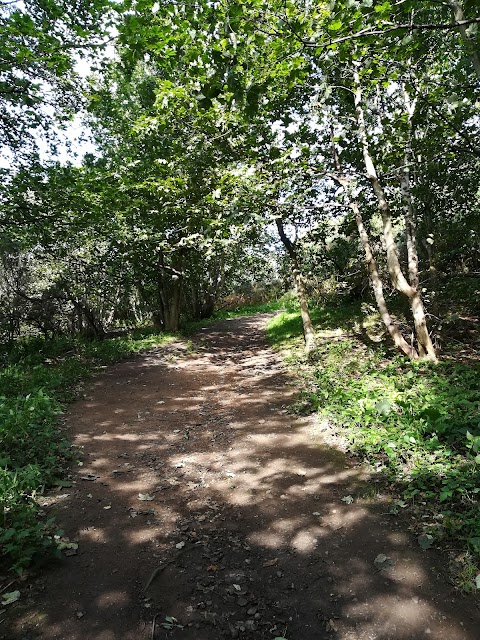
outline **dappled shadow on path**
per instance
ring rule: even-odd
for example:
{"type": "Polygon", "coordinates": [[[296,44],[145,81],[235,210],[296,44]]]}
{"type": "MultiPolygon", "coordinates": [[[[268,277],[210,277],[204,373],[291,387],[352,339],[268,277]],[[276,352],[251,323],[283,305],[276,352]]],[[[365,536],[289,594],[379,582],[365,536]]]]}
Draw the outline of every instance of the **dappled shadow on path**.
{"type": "Polygon", "coordinates": [[[57,492],[53,509],[69,537],[79,541],[79,552],[48,570],[18,611],[6,638],[117,640],[176,638],[203,640],[230,638],[317,640],[322,638],[396,640],[430,638],[456,640],[477,639],[478,609],[472,600],[460,596],[446,583],[441,557],[433,549],[426,553],[416,547],[402,522],[390,517],[373,477],[338,450],[330,447],[321,426],[312,418],[293,416],[288,409],[297,393],[279,358],[266,345],[260,330],[264,317],[229,320],[204,330],[196,340],[197,350],[188,354],[181,344],[155,350],[115,367],[94,381],[87,398],[73,405],[67,419],[77,444],[84,449],[84,465],[74,474],[75,486],[57,492]],[[183,627],[165,628],[165,616],[175,616],[183,627]],[[146,594],[141,590],[158,567],[146,594]],[[378,562],[380,553],[388,559],[378,562]]]}

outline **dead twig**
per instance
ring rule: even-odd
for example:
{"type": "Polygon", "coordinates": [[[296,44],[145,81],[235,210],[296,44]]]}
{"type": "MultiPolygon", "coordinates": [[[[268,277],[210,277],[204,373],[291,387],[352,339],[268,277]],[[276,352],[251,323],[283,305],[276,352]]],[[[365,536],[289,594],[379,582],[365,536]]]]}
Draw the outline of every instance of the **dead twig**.
{"type": "Polygon", "coordinates": [[[148,580],[144,588],[143,587],[143,592],[146,592],[152,583],[158,576],[161,573],[170,565],[174,563],[182,554],[191,549],[191,547],[186,547],[174,555],[171,559],[165,562],[160,565],[153,571],[148,580]]]}
{"type": "Polygon", "coordinates": [[[0,594],[7,590],[13,583],[14,585],[15,580],[11,580],[7,585],[0,589],[0,594]]]}
{"type": "Polygon", "coordinates": [[[155,614],[153,618],[152,625],[151,640],[154,640],[156,625],[156,618],[157,618],[159,614],[155,614]]]}

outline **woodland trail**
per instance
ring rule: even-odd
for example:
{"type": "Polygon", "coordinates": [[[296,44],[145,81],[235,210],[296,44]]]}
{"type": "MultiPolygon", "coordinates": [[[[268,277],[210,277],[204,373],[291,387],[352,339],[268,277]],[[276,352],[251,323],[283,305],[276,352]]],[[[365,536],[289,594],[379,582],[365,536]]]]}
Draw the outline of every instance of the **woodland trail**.
{"type": "Polygon", "coordinates": [[[309,640],[421,640],[475,640],[479,638],[480,612],[473,599],[460,595],[447,583],[443,558],[437,550],[422,551],[401,521],[386,514],[386,507],[365,470],[328,445],[313,417],[297,417],[288,410],[297,392],[279,357],[267,345],[262,331],[267,315],[223,321],[206,329],[194,339],[195,349],[192,353],[180,342],[156,349],[108,369],[90,385],[85,398],[72,405],[65,419],[74,442],[84,450],[84,464],[73,472],[74,486],[52,493],[49,508],[71,540],[79,541],[78,551],[44,571],[12,613],[7,630],[0,627],[0,638],[21,640],[218,640],[226,638],[309,640]],[[389,558],[382,563],[377,560],[380,553],[389,558]]]}

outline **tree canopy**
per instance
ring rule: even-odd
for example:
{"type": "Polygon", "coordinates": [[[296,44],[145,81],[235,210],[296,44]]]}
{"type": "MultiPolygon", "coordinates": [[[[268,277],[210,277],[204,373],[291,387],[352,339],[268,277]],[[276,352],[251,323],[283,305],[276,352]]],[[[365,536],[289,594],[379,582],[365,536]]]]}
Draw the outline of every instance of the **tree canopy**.
{"type": "Polygon", "coordinates": [[[479,18],[474,1],[439,0],[405,1],[341,0],[333,2],[156,2],[145,0],[99,3],[3,3],[2,8],[2,42],[1,143],[15,151],[26,150],[38,127],[46,127],[79,109],[98,150],[81,163],[40,162],[34,152],[24,154],[25,164],[6,179],[2,193],[0,220],[4,231],[5,287],[11,290],[13,255],[21,255],[23,287],[9,293],[26,313],[25,300],[47,297],[61,315],[81,298],[96,332],[132,317],[151,318],[164,328],[177,328],[181,318],[210,314],[219,296],[256,279],[248,266],[265,254],[264,275],[270,273],[271,247],[284,243],[285,258],[277,250],[275,273],[289,273],[306,299],[328,281],[340,295],[358,296],[369,276],[381,316],[398,349],[411,357],[436,359],[429,324],[429,304],[436,306],[441,279],[453,273],[478,270],[478,201],[479,18]],[[390,308],[394,290],[409,305],[415,342],[408,340],[390,308]],[[89,55],[92,71],[86,82],[76,82],[75,60],[89,55]],[[48,274],[41,280],[25,266],[39,263],[48,274]],[[114,45],[114,54],[95,61],[107,41],[114,45]]]}

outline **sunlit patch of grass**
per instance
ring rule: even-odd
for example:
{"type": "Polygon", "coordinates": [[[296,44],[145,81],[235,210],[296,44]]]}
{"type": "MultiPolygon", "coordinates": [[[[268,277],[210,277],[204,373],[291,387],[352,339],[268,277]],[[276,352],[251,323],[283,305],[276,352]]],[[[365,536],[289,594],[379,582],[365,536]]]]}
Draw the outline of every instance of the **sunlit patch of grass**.
{"type": "MultiPolygon", "coordinates": [[[[402,498],[421,512],[424,517],[418,519],[419,529],[431,531],[436,540],[453,539],[458,547],[467,549],[476,562],[480,562],[480,510],[478,497],[480,492],[480,423],[478,399],[480,384],[480,365],[457,362],[450,360],[437,364],[414,362],[395,354],[382,342],[370,341],[362,330],[365,326],[359,306],[342,308],[316,308],[312,314],[319,338],[316,352],[307,360],[303,354],[302,327],[299,313],[292,311],[276,316],[269,324],[267,331],[269,340],[288,354],[288,358],[302,378],[304,389],[296,408],[302,412],[315,412],[335,423],[349,442],[350,449],[371,464],[390,482],[395,484],[402,498]]],[[[377,320],[372,313],[371,327],[377,320]]]]}

